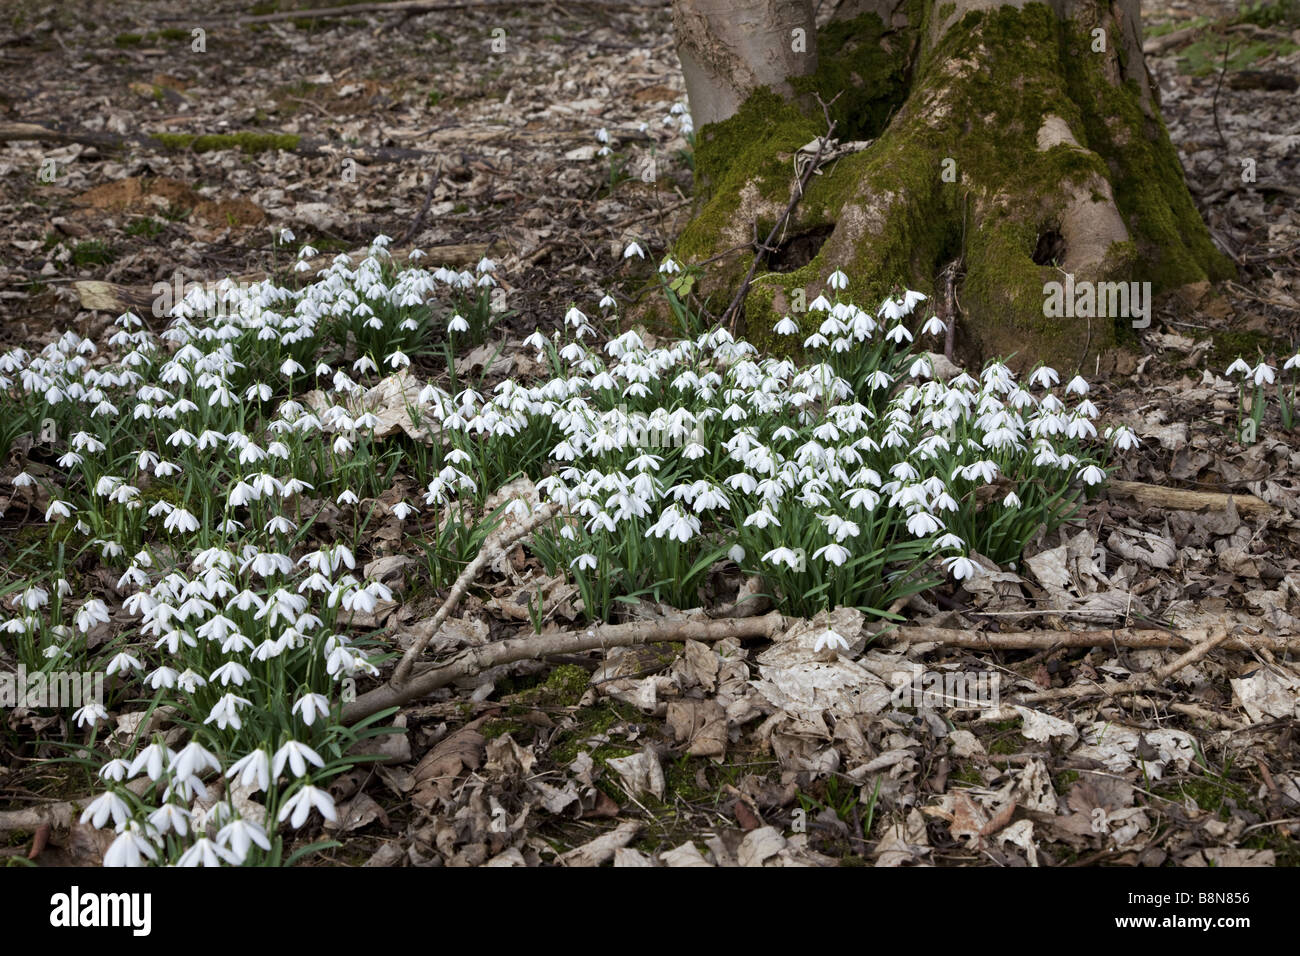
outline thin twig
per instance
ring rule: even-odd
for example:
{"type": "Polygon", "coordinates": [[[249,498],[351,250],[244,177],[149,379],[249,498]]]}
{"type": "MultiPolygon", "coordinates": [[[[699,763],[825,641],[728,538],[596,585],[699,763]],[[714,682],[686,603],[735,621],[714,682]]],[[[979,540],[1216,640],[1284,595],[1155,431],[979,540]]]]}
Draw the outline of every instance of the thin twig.
{"type": "Polygon", "coordinates": [[[441,178],[441,169],[435,169],[432,174],[422,205],[412,223],[396,244],[402,246],[416,235],[421,227],[430,207],[434,192],[441,178]]]}
{"type": "Polygon", "coordinates": [[[395,688],[400,688],[407,680],[415,662],[438,632],[448,616],[458,605],[481,570],[497,555],[503,553],[542,524],[552,519],[558,510],[552,503],[540,507],[514,527],[509,529],[502,535],[490,535],[476,556],[458,577],[450,593],[427,627],[405,652],[389,682],[395,688]]]}
{"type": "Polygon", "coordinates": [[[812,161],[797,181],[797,188],[784,211],[773,226],[766,239],[757,249],[749,270],[728,307],[721,316],[721,322],[729,322],[729,328],[734,332],[736,319],[758,266],[767,253],[772,251],[772,244],[803,196],[805,188],[820,164],[821,157],[834,132],[837,123],[830,118],[829,107],[840,97],[838,93],[829,102],[825,102],[818,96],[827,124],[827,134],[818,138],[818,146],[812,161]]]}

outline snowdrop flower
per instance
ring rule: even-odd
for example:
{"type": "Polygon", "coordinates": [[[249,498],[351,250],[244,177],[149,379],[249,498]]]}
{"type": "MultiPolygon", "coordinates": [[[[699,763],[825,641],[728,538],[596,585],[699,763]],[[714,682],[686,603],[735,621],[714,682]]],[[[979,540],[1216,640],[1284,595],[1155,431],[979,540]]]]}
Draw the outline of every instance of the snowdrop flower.
{"type": "Polygon", "coordinates": [[[1105,480],[1105,472],[1095,465],[1088,465],[1079,472],[1079,476],[1087,485],[1095,485],[1100,483],[1105,480]]]}
{"type": "Polygon", "coordinates": [[[1005,496],[1002,503],[1004,507],[1016,509],[1021,507],[1021,501],[1015,492],[1011,491],[1005,496]]]}
{"type": "Polygon", "coordinates": [[[201,837],[184,852],[177,861],[177,865],[183,867],[218,867],[225,863],[233,864],[237,862],[234,854],[205,837],[201,837]]]}
{"type": "Polygon", "coordinates": [[[253,844],[268,852],[272,848],[264,830],[254,822],[237,819],[225,825],[218,833],[217,839],[228,846],[236,865],[243,865],[253,844]]]}
{"type": "Polygon", "coordinates": [[[979,567],[965,556],[951,556],[944,559],[944,565],[956,580],[972,579],[976,574],[979,567]]]}
{"type": "Polygon", "coordinates": [[[927,536],[934,533],[944,527],[937,518],[923,511],[919,511],[909,517],[906,524],[909,532],[918,538],[927,536]]]}
{"type": "Polygon", "coordinates": [[[333,798],[325,791],[308,784],[303,784],[290,799],[283,804],[278,815],[279,823],[289,819],[292,827],[296,829],[302,827],[314,806],[326,820],[333,822],[337,819],[333,798]]]}
{"type": "Polygon", "coordinates": [[[145,676],[145,684],[153,690],[166,689],[171,689],[177,686],[178,672],[169,667],[161,666],[145,676]]]}
{"type": "Polygon", "coordinates": [[[52,500],[45,513],[45,519],[48,523],[53,517],[56,520],[69,518],[75,510],[71,504],[67,502],[56,499],[52,500]]]}
{"type": "Polygon", "coordinates": [[[828,277],[827,284],[832,290],[842,290],[847,288],[848,282],[847,276],[841,270],[837,269],[828,277]]]}
{"type": "Polygon", "coordinates": [[[1275,380],[1275,368],[1264,363],[1260,363],[1251,373],[1255,386],[1261,386],[1267,384],[1273,384],[1275,380]]]}
{"type": "Polygon", "coordinates": [[[129,772],[129,764],[124,760],[120,758],[114,758],[103,765],[98,772],[98,776],[105,781],[114,782],[121,782],[126,779],[129,772]]]}
{"type": "Polygon", "coordinates": [[[625,249],[622,256],[625,260],[634,256],[637,256],[644,259],[645,255],[641,247],[636,241],[631,241],[625,249]]]}
{"type": "Polygon", "coordinates": [[[268,790],[271,780],[270,758],[265,750],[259,748],[251,752],[233,764],[226,772],[226,778],[238,778],[237,782],[239,786],[249,789],[253,792],[268,790]]]}
{"type": "Polygon", "coordinates": [[[764,553],[762,560],[767,563],[774,565],[784,565],[797,571],[802,569],[804,562],[804,557],[801,551],[796,551],[787,547],[781,546],[764,553]]]}
{"type": "Polygon", "coordinates": [[[454,314],[448,325],[448,332],[455,333],[459,333],[468,332],[470,327],[467,321],[458,314],[454,314]]]}
{"type": "Polygon", "coordinates": [[[135,821],[130,821],[120,833],[104,854],[103,863],[105,867],[130,867],[143,866],[147,860],[152,861],[157,860],[157,851],[143,827],[135,821]]]}
{"type": "MultiPolygon", "coordinates": [[[[108,623],[110,619],[107,608],[103,601],[98,599],[92,599],[81,606],[75,616],[76,628],[84,634],[100,623],[108,623]]],[[[135,666],[139,669],[138,661],[135,666]]]]}
{"type": "Polygon", "coordinates": [[[251,700],[236,696],[232,693],[227,693],[220,698],[212,708],[208,717],[204,719],[205,724],[216,722],[219,729],[226,730],[229,726],[237,730],[242,729],[242,722],[238,713],[239,706],[251,706],[251,700]]]}
{"type": "Polygon", "coordinates": [[[840,544],[834,543],[825,546],[814,552],[814,558],[818,558],[823,557],[832,564],[836,566],[841,566],[847,561],[850,556],[850,552],[840,544]]]}
{"type": "Polygon", "coordinates": [[[598,563],[594,555],[584,553],[575,558],[570,564],[571,568],[576,566],[579,571],[592,570],[596,568],[598,563]]]}
{"type": "Polygon", "coordinates": [[[1250,366],[1239,356],[1225,371],[1225,376],[1230,377],[1236,374],[1245,374],[1249,375],[1252,371],[1250,366]]]}
{"type": "Polygon", "coordinates": [[[273,758],[272,774],[273,778],[278,778],[287,762],[295,777],[304,777],[307,773],[307,763],[309,762],[322,769],[325,765],[324,760],[316,752],[306,745],[296,741],[290,740],[283,745],[276,753],[273,758]]]}
{"type": "Polygon", "coordinates": [[[393,515],[397,517],[399,521],[404,521],[410,514],[417,513],[418,509],[402,500],[391,508],[393,515]]]}
{"type": "Polygon", "coordinates": [[[113,791],[106,791],[86,806],[78,822],[83,825],[89,822],[95,829],[103,829],[110,816],[118,829],[125,826],[132,816],[131,807],[113,791]]]}
{"type": "Polygon", "coordinates": [[[251,674],[245,667],[236,661],[228,661],[211,673],[209,677],[209,681],[219,681],[224,687],[232,683],[237,686],[241,686],[251,679],[251,674]]]}
{"type": "Polygon", "coordinates": [[[152,812],[148,818],[149,822],[161,836],[173,831],[184,838],[188,833],[191,814],[188,810],[173,803],[167,803],[152,812]]]}
{"type": "Polygon", "coordinates": [[[195,531],[200,527],[197,518],[184,508],[176,508],[168,514],[164,522],[164,529],[169,532],[187,534],[195,531]]]}
{"type": "Polygon", "coordinates": [[[775,332],[780,335],[785,336],[798,334],[800,330],[798,325],[787,315],[778,322],[774,328],[775,332]]]}
{"type": "Polygon", "coordinates": [[[121,652],[112,658],[106,666],[105,673],[109,676],[119,673],[126,675],[130,670],[143,671],[143,665],[137,658],[125,652],[121,652]]]}
{"type": "Polygon", "coordinates": [[[107,721],[109,716],[106,710],[102,705],[91,703],[75,711],[73,715],[74,722],[79,726],[86,727],[93,727],[101,721],[107,721]]]}
{"type": "Polygon", "coordinates": [[[313,725],[318,716],[322,718],[328,717],[330,710],[329,700],[325,696],[314,693],[306,693],[295,702],[292,708],[292,713],[299,715],[305,725],[309,726],[313,725]]]}
{"type": "Polygon", "coordinates": [[[850,642],[836,631],[828,628],[817,635],[814,644],[814,652],[819,654],[825,647],[834,651],[847,650],[850,646],[850,642]]]}

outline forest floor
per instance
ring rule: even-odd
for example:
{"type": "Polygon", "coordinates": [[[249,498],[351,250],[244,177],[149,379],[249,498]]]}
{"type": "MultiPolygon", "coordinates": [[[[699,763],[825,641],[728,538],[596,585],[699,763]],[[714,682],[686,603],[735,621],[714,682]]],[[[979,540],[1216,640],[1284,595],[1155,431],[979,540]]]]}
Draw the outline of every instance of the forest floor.
{"type": "MultiPolygon", "coordinates": [[[[1198,208],[1241,274],[1218,287],[1188,287],[1164,298],[1113,379],[1093,384],[1103,421],[1130,425],[1145,442],[1115,479],[1234,496],[1234,504],[1181,511],[1113,491],[1084,506],[1075,521],[1032,545],[1022,566],[918,596],[904,611],[909,623],[986,633],[1140,629],[1289,638],[1292,653],[1215,649],[1141,694],[1087,693],[1112,681],[1140,680],[1187,649],[1112,646],[991,651],[922,644],[860,652],[869,671],[994,671],[1002,676],[1003,704],[984,711],[860,712],[845,701],[778,708],[779,667],[758,660],[771,646],[753,641],[723,657],[699,644],[512,666],[406,706],[394,722],[403,740],[392,762],[337,778],[331,790],[345,811],[314,865],[614,863],[621,865],[856,864],[875,865],[1300,864],[1300,666],[1300,430],[1286,431],[1271,403],[1252,442],[1242,442],[1237,385],[1223,374],[1237,356],[1279,367],[1300,345],[1300,21],[1236,18],[1235,4],[1148,4],[1148,43],[1190,26],[1199,29],[1148,58],[1198,208]]],[[[590,311],[605,292],[627,303],[654,287],[653,268],[687,213],[691,187],[689,147],[669,109],[685,100],[666,6],[560,4],[234,25],[250,6],[217,2],[6,4],[0,29],[0,120],[172,138],[118,152],[94,145],[12,142],[0,148],[0,348],[40,347],[65,329],[102,337],[119,311],[149,308],[155,283],[283,274],[282,228],[328,255],[362,249],[378,233],[458,268],[492,257],[506,298],[489,350],[457,358],[461,372],[482,372],[486,386],[525,371],[523,336],[556,328],[572,302],[590,311]],[[270,150],[250,132],[298,137],[270,150]],[[622,258],[632,240],[647,248],[647,263],[622,258]],[[203,27],[206,52],[193,52],[193,28],[203,27]],[[600,156],[599,129],[608,131],[613,155],[600,156]]],[[[80,740],[71,722],[16,709],[0,733],[0,812],[91,793],[96,785],[48,762],[51,740],[80,740]]],[[[514,596],[542,579],[521,551],[513,573],[488,573],[456,612],[465,630],[500,638],[533,633],[514,596]]],[[[395,644],[433,614],[445,594],[412,577],[369,629],[395,644]]],[[[78,824],[42,839],[41,864],[96,863],[106,843],[78,824]]],[[[13,505],[0,524],[12,548],[41,515],[13,505]]],[[[0,854],[28,856],[31,833],[0,834],[0,854]]],[[[553,623],[577,629],[571,600],[546,604],[553,623]]],[[[414,547],[397,532],[357,564],[414,547]]],[[[0,486],[22,470],[20,455],[0,464],[0,486]]],[[[712,598],[726,604],[739,581],[721,582],[712,598]]],[[[446,384],[446,368],[419,371],[446,384]]]]}

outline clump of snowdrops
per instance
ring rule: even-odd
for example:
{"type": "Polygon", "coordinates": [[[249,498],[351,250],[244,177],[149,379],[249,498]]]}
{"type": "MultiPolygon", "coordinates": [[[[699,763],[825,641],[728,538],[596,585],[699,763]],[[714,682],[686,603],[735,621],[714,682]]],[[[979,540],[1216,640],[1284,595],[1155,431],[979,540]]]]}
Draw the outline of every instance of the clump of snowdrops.
{"type": "Polygon", "coordinates": [[[1238,438],[1244,444],[1253,444],[1257,439],[1259,428],[1268,405],[1267,386],[1274,386],[1278,402],[1282,427],[1289,431],[1297,424],[1297,389],[1300,385],[1300,350],[1283,363],[1282,370],[1285,375],[1279,377],[1277,369],[1263,361],[1253,367],[1240,356],[1225,370],[1227,378],[1241,377],[1238,386],[1238,438]]]}
{"type": "MultiPolygon", "coordinates": [[[[915,339],[944,332],[911,291],[867,311],[852,303],[842,272],[810,306],[819,329],[804,341],[790,316],[775,323],[802,359],[765,357],[721,328],[662,346],[633,330],[601,342],[592,319],[575,305],[564,317],[564,333],[528,337],[550,377],[477,389],[410,382],[411,356],[430,352],[434,335],[465,333],[464,315],[439,314],[430,302],[491,292],[494,266],[485,259],[472,274],[393,264],[382,236],[355,270],[344,256],[301,289],[262,284],[192,291],[157,336],[135,315],[120,316],[103,347],[69,332],[34,355],[18,349],[0,357],[6,417],[59,435],[57,469],[15,475],[14,505],[38,503],[53,529],[31,574],[8,582],[13,613],[0,627],[4,648],[31,669],[101,668],[113,678],[117,720],[98,702],[72,715],[88,739],[74,750],[104,785],[83,819],[116,830],[107,864],[286,864],[322,844],[284,850],[293,830],[338,816],[327,783],[363,759],[352,750],[387,714],[347,727],[340,716],[358,681],[377,674],[384,652],[349,635],[348,619],[393,596],[357,566],[373,498],[399,473],[419,477],[423,498],[390,507],[399,521],[427,521],[423,545],[444,584],[483,541],[486,496],[522,472],[563,512],[531,542],[547,570],[572,577],[590,620],[612,619],[619,601],[646,595],[684,608],[698,603],[705,574],[724,561],[761,577],[781,609],[796,615],[849,604],[876,612],[950,574],[960,580],[979,572],[974,554],[1014,561],[1030,535],[1067,519],[1086,488],[1104,480],[1111,451],[1136,444],[1124,428],[1098,435],[1087,383],[1039,367],[1023,385],[1002,362],[941,382],[915,339]],[[380,416],[357,405],[363,391],[382,379],[400,384],[401,412],[424,441],[379,436],[380,416]],[[88,558],[112,570],[111,587],[69,583],[88,558]]],[[[607,295],[594,310],[612,327],[618,312],[607,295]]]]}

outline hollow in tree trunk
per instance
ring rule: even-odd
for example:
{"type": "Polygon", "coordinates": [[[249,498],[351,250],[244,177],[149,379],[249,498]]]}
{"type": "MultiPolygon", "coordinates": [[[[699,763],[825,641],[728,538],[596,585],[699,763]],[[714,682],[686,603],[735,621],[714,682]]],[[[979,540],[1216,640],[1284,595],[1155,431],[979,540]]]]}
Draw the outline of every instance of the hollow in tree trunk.
{"type": "Polygon", "coordinates": [[[693,114],[700,128],[696,149],[698,208],[673,250],[683,262],[700,262],[741,246],[713,263],[700,288],[715,314],[724,309],[750,269],[757,246],[784,214],[797,187],[795,153],[827,130],[819,98],[828,102],[840,148],[811,180],[770,252],[759,262],[744,298],[744,330],[757,344],[777,346],[771,326],[823,291],[828,274],[839,267],[849,276],[855,301],[865,306],[902,287],[943,294],[942,272],[954,264],[961,344],[966,351],[1089,371],[1142,316],[1118,299],[1116,285],[1100,286],[1100,301],[1082,295],[1092,283],[1150,283],[1154,292],[1231,274],[1231,264],[1215,249],[1191,199],[1143,60],[1137,0],[1056,0],[1050,5],[963,0],[845,0],[830,21],[813,34],[810,0],[674,0],[674,22],[693,114]],[[1052,281],[1074,294],[1068,303],[1048,292],[1052,281]]]}

